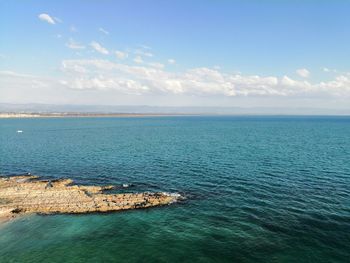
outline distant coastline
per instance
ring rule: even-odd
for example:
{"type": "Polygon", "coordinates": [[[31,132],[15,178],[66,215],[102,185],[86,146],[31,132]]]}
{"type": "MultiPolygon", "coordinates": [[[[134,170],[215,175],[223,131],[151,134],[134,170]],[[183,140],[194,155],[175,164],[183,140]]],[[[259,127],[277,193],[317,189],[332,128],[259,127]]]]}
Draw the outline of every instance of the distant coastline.
{"type": "Polygon", "coordinates": [[[0,102],[0,118],[13,118],[68,117],[135,117],[158,116],[174,116],[215,115],[254,116],[262,115],[271,116],[283,116],[300,116],[350,116],[350,109],[346,108],[341,108],[337,109],[331,108],[305,108],[297,107],[293,108],[283,107],[241,107],[237,106],[233,107],[210,107],[182,106],[162,106],[140,105],[92,105],[54,104],[42,104],[34,103],[20,104],[4,103],[0,102]]]}
{"type": "Polygon", "coordinates": [[[8,112],[10,113],[0,113],[0,119],[17,118],[68,118],[73,117],[77,118],[92,117],[155,117],[178,116],[190,116],[199,115],[197,114],[175,114],[163,113],[165,114],[157,113],[103,113],[81,113],[77,112],[73,113],[14,113],[8,112]]]}
{"type": "Polygon", "coordinates": [[[325,116],[334,117],[349,117],[350,115],[346,114],[342,115],[343,114],[317,114],[319,115],[313,114],[308,115],[298,114],[240,114],[218,113],[98,113],[76,112],[69,112],[65,113],[63,112],[55,113],[47,112],[43,113],[33,112],[25,112],[21,113],[17,112],[0,112],[0,119],[11,119],[44,118],[122,118],[145,117],[162,117],[199,116],[225,116],[248,117],[306,117],[321,117],[325,116]]]}

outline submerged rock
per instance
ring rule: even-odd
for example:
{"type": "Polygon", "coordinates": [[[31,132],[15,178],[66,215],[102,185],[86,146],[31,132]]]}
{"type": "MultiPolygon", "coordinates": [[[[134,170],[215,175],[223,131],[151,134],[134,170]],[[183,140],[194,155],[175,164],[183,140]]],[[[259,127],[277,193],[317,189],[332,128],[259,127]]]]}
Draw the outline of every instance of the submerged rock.
{"type": "Polygon", "coordinates": [[[38,213],[41,214],[67,213],[79,213],[106,212],[150,207],[170,204],[176,201],[179,197],[178,195],[165,193],[135,193],[107,194],[103,192],[115,188],[112,186],[90,186],[74,185],[72,179],[66,179],[51,181],[46,181],[38,180],[38,176],[26,175],[20,175],[22,176],[0,177],[0,220],[12,218],[22,214],[38,213]]]}

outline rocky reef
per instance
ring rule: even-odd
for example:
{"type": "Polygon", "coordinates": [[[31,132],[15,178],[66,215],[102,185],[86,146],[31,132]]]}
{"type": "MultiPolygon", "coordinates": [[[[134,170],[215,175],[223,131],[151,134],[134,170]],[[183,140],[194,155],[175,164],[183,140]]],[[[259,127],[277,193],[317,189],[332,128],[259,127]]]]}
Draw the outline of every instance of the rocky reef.
{"type": "Polygon", "coordinates": [[[109,194],[104,192],[115,188],[112,186],[92,186],[74,185],[72,179],[67,179],[51,181],[39,180],[37,176],[29,175],[22,176],[0,177],[0,221],[11,219],[19,215],[35,213],[42,214],[71,213],[75,214],[80,213],[103,212],[107,212],[131,209],[137,209],[170,204],[176,201],[181,197],[177,194],[159,193],[125,193],[109,194]]]}

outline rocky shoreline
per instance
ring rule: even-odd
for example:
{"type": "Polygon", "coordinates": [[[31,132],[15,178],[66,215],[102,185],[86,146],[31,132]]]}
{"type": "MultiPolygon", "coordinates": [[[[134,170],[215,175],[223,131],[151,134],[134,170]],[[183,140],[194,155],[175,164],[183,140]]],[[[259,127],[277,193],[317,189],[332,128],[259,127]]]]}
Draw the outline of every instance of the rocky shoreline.
{"type": "Polygon", "coordinates": [[[114,186],[92,186],[74,185],[72,179],[66,179],[51,181],[39,180],[37,176],[29,175],[20,175],[22,176],[0,177],[0,222],[9,220],[18,216],[26,214],[49,214],[66,213],[77,214],[97,212],[109,212],[123,210],[145,208],[170,204],[177,201],[181,196],[177,194],[143,192],[145,193],[127,193],[109,194],[104,192],[108,190],[114,189],[114,186]]]}

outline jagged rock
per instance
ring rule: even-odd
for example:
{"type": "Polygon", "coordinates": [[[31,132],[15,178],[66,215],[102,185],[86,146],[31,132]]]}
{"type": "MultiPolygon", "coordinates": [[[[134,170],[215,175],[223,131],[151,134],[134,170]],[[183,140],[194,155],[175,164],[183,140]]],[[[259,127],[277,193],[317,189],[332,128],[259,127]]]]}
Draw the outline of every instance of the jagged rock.
{"type": "Polygon", "coordinates": [[[130,209],[144,208],[169,204],[175,202],[179,197],[178,195],[163,193],[134,193],[112,194],[107,194],[102,191],[113,189],[113,186],[94,186],[72,185],[73,181],[69,179],[50,181],[46,181],[38,180],[38,176],[28,175],[21,175],[23,176],[0,177],[0,220],[12,218],[18,215],[34,213],[44,214],[65,213],[79,213],[106,212],[130,209]]]}

